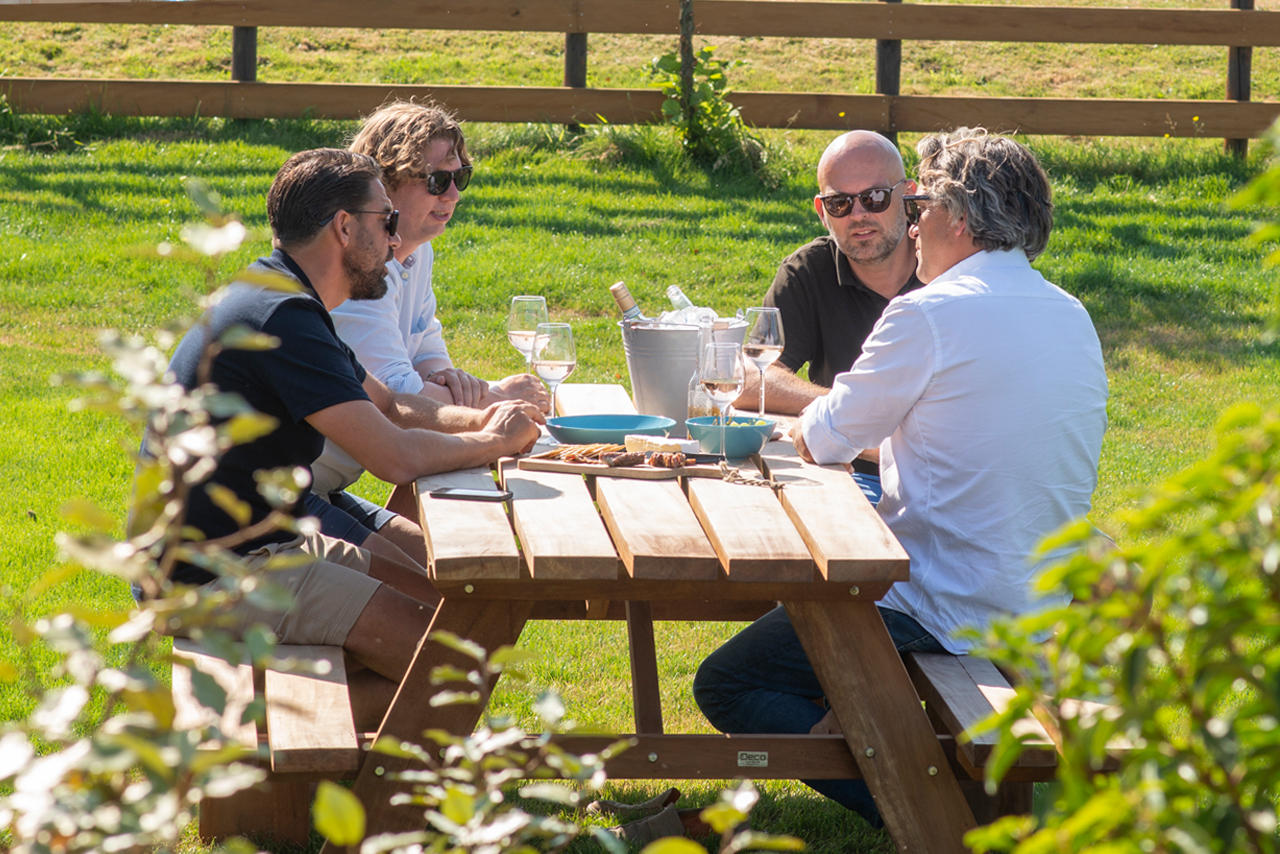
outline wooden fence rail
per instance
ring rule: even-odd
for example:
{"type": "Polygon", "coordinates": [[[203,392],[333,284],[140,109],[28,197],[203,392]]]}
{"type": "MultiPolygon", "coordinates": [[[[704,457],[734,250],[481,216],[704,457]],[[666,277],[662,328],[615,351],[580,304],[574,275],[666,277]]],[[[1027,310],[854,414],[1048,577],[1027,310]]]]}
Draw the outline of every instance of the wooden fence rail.
{"type": "MultiPolygon", "coordinates": [[[[888,68],[889,83],[877,95],[735,91],[732,99],[749,125],[827,129],[863,127],[891,134],[973,124],[1028,134],[1221,137],[1239,143],[1259,136],[1280,114],[1280,103],[1249,101],[1250,48],[1280,46],[1280,12],[1254,11],[1251,0],[1232,0],[1236,8],[1220,10],[1081,8],[771,0],[695,0],[696,33],[704,35],[872,39],[885,46],[911,40],[1208,45],[1229,48],[1224,100],[1140,100],[899,96],[895,68],[888,68]]],[[[206,25],[234,26],[241,52],[252,47],[255,27],[347,27],[549,32],[566,33],[566,87],[437,86],[258,83],[241,55],[235,82],[204,82],[0,77],[0,91],[17,111],[54,114],[95,108],[113,114],[175,116],[359,118],[390,97],[431,96],[469,121],[591,123],[601,117],[612,123],[649,122],[658,119],[661,97],[654,89],[585,89],[587,33],[676,34],[679,30],[679,0],[386,0],[354,10],[349,0],[193,0],[189,2],[0,2],[0,21],[206,25]]]]}

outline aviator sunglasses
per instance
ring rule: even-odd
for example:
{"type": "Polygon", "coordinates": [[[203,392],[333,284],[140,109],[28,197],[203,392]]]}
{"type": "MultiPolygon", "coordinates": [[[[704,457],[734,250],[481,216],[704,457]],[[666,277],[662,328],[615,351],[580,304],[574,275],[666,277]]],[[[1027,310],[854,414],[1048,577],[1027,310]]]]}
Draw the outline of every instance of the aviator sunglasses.
{"type": "Polygon", "coordinates": [[[420,173],[412,177],[426,180],[426,188],[428,193],[435,196],[441,195],[449,189],[451,183],[455,185],[460,192],[466,189],[471,179],[473,170],[473,166],[464,166],[454,171],[441,170],[424,174],[420,173]]]}
{"type": "MultiPolygon", "coordinates": [[[[389,212],[384,210],[346,210],[347,213],[354,214],[376,214],[385,217],[384,226],[388,235],[392,236],[396,235],[400,213],[397,209],[389,212]]],[[[319,222],[319,226],[324,227],[336,216],[337,210],[319,222]]]]}
{"type": "Polygon", "coordinates": [[[843,218],[852,212],[855,198],[859,201],[867,212],[874,214],[881,213],[888,209],[893,191],[898,186],[906,182],[905,177],[891,187],[885,188],[873,188],[855,194],[835,193],[818,197],[822,202],[828,215],[837,218],[843,218]]]}

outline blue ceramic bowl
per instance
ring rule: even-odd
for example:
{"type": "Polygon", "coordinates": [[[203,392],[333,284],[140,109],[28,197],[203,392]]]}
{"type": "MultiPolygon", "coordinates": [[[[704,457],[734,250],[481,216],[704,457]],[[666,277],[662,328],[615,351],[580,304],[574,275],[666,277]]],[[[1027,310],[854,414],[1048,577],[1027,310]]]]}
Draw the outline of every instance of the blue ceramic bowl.
{"type": "Polygon", "coordinates": [[[673,419],[661,416],[626,414],[593,414],[554,417],[546,420],[547,428],[552,437],[564,444],[595,444],[600,443],[623,444],[626,435],[631,434],[667,436],[676,423],[673,419]]]}
{"type": "MultiPolygon", "coordinates": [[[[730,458],[745,458],[757,453],[762,449],[774,432],[775,421],[751,416],[736,416],[729,419],[725,427],[726,456],[730,458]]],[[[686,423],[690,438],[698,440],[702,453],[721,454],[719,419],[715,416],[689,418],[686,423]]]]}

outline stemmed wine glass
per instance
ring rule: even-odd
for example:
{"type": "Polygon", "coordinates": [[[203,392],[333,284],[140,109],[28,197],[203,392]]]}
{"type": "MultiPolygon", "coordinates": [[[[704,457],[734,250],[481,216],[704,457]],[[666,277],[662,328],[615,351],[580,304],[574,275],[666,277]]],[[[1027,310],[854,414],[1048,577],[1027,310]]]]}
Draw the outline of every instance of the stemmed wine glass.
{"type": "Polygon", "coordinates": [[[541,296],[513,296],[507,322],[507,332],[509,341],[526,359],[526,373],[532,373],[532,360],[535,332],[538,324],[548,322],[548,316],[545,298],[541,296]]]}
{"type": "Polygon", "coordinates": [[[742,346],[736,342],[713,342],[706,346],[700,372],[700,378],[703,386],[719,410],[721,456],[727,460],[726,429],[726,408],[741,393],[745,380],[742,346]]]}
{"type": "Polygon", "coordinates": [[[556,391],[560,383],[572,373],[576,366],[576,352],[571,327],[566,323],[541,323],[536,326],[533,348],[532,363],[536,375],[547,384],[551,393],[551,413],[553,417],[556,413],[556,391]]]}
{"type": "Polygon", "coordinates": [[[779,358],[784,348],[784,335],[779,309],[775,307],[754,307],[748,309],[746,313],[747,326],[743,348],[743,354],[755,364],[760,374],[760,393],[759,416],[765,417],[765,369],[779,358]]]}

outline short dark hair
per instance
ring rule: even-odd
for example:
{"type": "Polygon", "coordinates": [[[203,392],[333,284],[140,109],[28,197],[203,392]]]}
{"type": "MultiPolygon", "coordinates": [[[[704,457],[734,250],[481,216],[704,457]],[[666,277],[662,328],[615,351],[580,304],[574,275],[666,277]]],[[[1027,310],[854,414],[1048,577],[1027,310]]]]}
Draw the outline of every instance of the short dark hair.
{"type": "Polygon", "coordinates": [[[917,148],[920,155],[919,183],[947,209],[953,221],[965,218],[970,236],[980,249],[1008,251],[1021,248],[1032,261],[1046,248],[1053,225],[1053,206],[1050,182],[1045,172],[1029,149],[1009,138],[989,133],[985,128],[960,128],[951,133],[933,134],[921,140],[917,148]]]}
{"type": "Polygon", "coordinates": [[[340,210],[361,210],[371,198],[371,183],[380,178],[381,170],[372,158],[341,149],[316,149],[298,153],[288,159],[278,173],[268,193],[268,219],[277,243],[285,247],[307,242],[322,229],[321,223],[340,210]]]}

